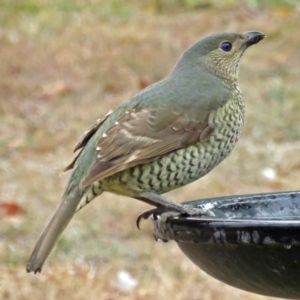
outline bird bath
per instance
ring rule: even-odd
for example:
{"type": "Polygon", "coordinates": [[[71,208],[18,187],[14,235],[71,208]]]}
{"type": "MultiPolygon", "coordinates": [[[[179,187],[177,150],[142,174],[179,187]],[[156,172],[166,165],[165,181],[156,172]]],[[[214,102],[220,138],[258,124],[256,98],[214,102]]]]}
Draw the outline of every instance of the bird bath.
{"type": "Polygon", "coordinates": [[[191,201],[185,203],[196,207],[209,209],[214,212],[215,217],[174,217],[165,221],[159,213],[152,216],[153,233],[156,239],[165,241],[174,240],[187,257],[208,274],[221,281],[237,288],[262,295],[292,299],[300,299],[300,192],[283,192],[277,193],[232,196],[191,201]]]}

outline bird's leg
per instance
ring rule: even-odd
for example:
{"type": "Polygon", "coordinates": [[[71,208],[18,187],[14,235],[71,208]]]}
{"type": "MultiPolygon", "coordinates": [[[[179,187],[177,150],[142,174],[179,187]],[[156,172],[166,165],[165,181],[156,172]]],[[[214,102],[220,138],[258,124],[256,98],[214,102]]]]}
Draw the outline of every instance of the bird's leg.
{"type": "Polygon", "coordinates": [[[145,192],[138,195],[140,196],[135,198],[137,199],[151,205],[156,206],[156,208],[146,211],[139,215],[136,222],[138,229],[141,219],[147,219],[153,214],[158,213],[156,214],[164,213],[168,219],[168,217],[186,215],[191,216],[202,215],[206,215],[213,216],[214,214],[207,210],[190,206],[191,205],[185,205],[172,201],[167,198],[155,193],[151,192],[145,192]]]}

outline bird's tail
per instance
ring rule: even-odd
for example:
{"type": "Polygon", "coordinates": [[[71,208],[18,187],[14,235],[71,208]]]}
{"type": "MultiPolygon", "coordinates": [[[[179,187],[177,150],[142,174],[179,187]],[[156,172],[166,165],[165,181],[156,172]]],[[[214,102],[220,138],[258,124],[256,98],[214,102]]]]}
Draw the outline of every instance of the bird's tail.
{"type": "MultiPolygon", "coordinates": [[[[55,245],[58,239],[72,218],[74,214],[86,204],[92,200],[91,193],[83,192],[78,186],[69,191],[67,190],[62,199],[60,203],[56,209],[39,238],[34,248],[26,268],[27,272],[35,272],[33,273],[41,272],[42,267],[45,261],[55,245]],[[83,206],[83,202],[85,202],[83,206]]],[[[95,195],[92,196],[95,198],[95,195]]]]}

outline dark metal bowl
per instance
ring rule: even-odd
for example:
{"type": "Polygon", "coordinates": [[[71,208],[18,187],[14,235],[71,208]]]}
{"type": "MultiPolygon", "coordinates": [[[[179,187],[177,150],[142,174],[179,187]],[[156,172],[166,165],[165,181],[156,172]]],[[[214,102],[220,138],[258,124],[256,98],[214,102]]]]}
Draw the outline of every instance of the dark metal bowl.
{"type": "Polygon", "coordinates": [[[165,220],[163,214],[157,214],[152,217],[154,237],[158,240],[173,240],[177,242],[181,250],[199,267],[213,277],[232,286],[251,292],[269,296],[293,299],[300,299],[300,192],[284,192],[276,193],[234,196],[192,201],[184,203],[197,207],[209,209],[214,212],[215,217],[175,217],[165,220]]]}

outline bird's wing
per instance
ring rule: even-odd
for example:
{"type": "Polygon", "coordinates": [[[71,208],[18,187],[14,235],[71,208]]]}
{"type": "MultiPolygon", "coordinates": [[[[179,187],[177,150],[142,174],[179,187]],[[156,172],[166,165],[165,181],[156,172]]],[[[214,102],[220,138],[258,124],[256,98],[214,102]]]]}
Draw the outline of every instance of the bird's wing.
{"type": "Polygon", "coordinates": [[[181,109],[178,107],[171,107],[160,109],[161,110],[135,107],[127,111],[109,128],[103,134],[98,140],[95,149],[95,160],[80,183],[81,187],[85,187],[96,181],[104,178],[128,168],[138,165],[153,161],[162,156],[173,151],[186,147],[199,141],[204,142],[208,140],[213,130],[208,124],[208,118],[211,112],[210,110],[196,111],[192,109],[181,109]]]}
{"type": "Polygon", "coordinates": [[[107,119],[113,112],[113,110],[111,110],[102,118],[97,120],[95,124],[87,131],[86,131],[81,139],[76,145],[74,149],[74,152],[81,150],[80,151],[69,165],[63,169],[63,172],[65,172],[74,168],[75,164],[81,153],[84,148],[93,135],[96,133],[99,128],[107,119]]]}

